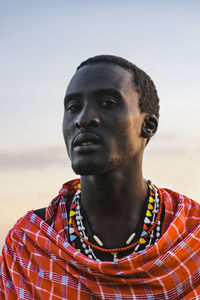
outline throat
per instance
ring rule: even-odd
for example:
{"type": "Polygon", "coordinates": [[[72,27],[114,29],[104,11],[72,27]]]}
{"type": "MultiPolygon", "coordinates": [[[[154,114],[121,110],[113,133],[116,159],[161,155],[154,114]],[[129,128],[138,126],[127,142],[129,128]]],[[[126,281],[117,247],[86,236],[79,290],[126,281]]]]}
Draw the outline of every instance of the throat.
{"type": "Polygon", "coordinates": [[[127,184],[127,180],[128,174],[126,177],[126,184],[124,184],[124,174],[112,174],[110,179],[109,175],[105,176],[105,180],[102,176],[97,177],[89,176],[85,176],[81,178],[81,183],[82,187],[81,194],[81,200],[82,206],[87,212],[89,217],[92,219],[91,222],[95,223],[95,220],[103,217],[105,221],[108,219],[113,219],[112,223],[116,221],[117,224],[120,219],[125,219],[126,225],[129,221],[136,223],[142,209],[143,204],[146,198],[147,198],[148,188],[147,184],[143,178],[137,178],[132,181],[130,177],[129,182],[134,182],[134,184],[127,184]]]}

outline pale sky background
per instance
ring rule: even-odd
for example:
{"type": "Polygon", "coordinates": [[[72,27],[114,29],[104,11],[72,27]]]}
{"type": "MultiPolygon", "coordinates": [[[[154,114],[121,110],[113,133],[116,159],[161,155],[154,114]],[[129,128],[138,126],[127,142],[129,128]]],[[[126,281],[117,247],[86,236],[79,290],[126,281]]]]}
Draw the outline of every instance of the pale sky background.
{"type": "Polygon", "coordinates": [[[78,64],[86,58],[99,54],[112,54],[124,57],[136,64],[150,75],[156,84],[161,103],[161,117],[158,132],[147,147],[144,162],[144,176],[152,180],[157,186],[171,188],[200,202],[199,182],[200,176],[200,94],[199,89],[200,67],[200,1],[191,0],[157,1],[127,1],[107,1],[27,0],[0,1],[0,43],[1,47],[0,90],[1,111],[0,124],[1,145],[0,152],[0,197],[1,201],[0,220],[0,249],[8,231],[20,217],[29,210],[46,206],[57,193],[63,182],[76,177],[70,169],[70,163],[66,154],[62,133],[63,100],[68,81],[73,74],[78,64]]]}

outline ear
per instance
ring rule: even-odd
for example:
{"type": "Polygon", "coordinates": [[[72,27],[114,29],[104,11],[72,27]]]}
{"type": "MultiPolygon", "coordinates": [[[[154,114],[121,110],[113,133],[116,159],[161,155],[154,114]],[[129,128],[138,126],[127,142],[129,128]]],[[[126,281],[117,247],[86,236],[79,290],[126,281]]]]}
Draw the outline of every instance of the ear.
{"type": "Polygon", "coordinates": [[[141,136],[147,139],[147,143],[148,143],[149,139],[154,135],[157,129],[158,125],[158,120],[156,116],[155,115],[147,114],[144,118],[143,124],[142,125],[141,136]]]}

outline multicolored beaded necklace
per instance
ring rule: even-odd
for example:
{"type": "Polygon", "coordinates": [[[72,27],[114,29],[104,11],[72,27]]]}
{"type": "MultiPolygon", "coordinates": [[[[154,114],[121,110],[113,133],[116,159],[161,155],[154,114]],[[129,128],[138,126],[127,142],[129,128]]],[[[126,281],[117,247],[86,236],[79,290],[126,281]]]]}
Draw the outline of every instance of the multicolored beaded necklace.
{"type": "Polygon", "coordinates": [[[69,214],[69,220],[68,224],[69,232],[69,238],[73,246],[76,247],[75,243],[78,238],[80,242],[80,249],[76,249],[89,257],[97,261],[101,261],[97,256],[98,251],[112,254],[113,258],[113,261],[118,261],[118,253],[126,252],[131,250],[131,253],[138,251],[144,250],[147,246],[151,245],[157,241],[160,236],[161,232],[161,225],[162,201],[159,197],[158,192],[155,186],[149,181],[147,181],[148,186],[149,190],[148,202],[144,219],[141,233],[139,239],[133,242],[135,236],[135,232],[130,235],[126,242],[126,246],[119,248],[115,248],[111,249],[103,248],[103,243],[97,235],[93,234],[93,240],[99,245],[96,245],[88,241],[88,237],[85,231],[85,227],[83,223],[83,217],[81,213],[81,207],[80,203],[81,197],[81,190],[80,186],[73,199],[72,202],[69,214]]]}

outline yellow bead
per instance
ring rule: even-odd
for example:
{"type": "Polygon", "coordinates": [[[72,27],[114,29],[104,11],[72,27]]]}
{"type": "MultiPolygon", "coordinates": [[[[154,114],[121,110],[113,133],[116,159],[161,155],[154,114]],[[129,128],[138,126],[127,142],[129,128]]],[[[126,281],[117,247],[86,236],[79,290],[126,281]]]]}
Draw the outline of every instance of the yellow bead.
{"type": "Polygon", "coordinates": [[[69,220],[68,224],[72,224],[72,218],[69,218],[69,220]]]}
{"type": "Polygon", "coordinates": [[[151,210],[153,209],[153,204],[152,206],[149,202],[148,207],[148,209],[151,210]]]}
{"type": "Polygon", "coordinates": [[[153,203],[154,201],[154,200],[150,195],[149,199],[149,203],[153,203]]]}
{"type": "Polygon", "coordinates": [[[140,244],[142,244],[146,243],[146,240],[144,238],[140,238],[139,241],[140,244]]]}
{"type": "Polygon", "coordinates": [[[81,184],[78,184],[79,189],[81,189],[81,184]]]}
{"type": "Polygon", "coordinates": [[[152,213],[148,210],[147,209],[146,216],[151,217],[152,215],[152,213]]]}
{"type": "Polygon", "coordinates": [[[80,249],[75,249],[80,252],[82,250],[80,249]]]}
{"type": "Polygon", "coordinates": [[[69,216],[72,217],[77,214],[76,213],[76,212],[72,210],[71,209],[69,216]]]}

